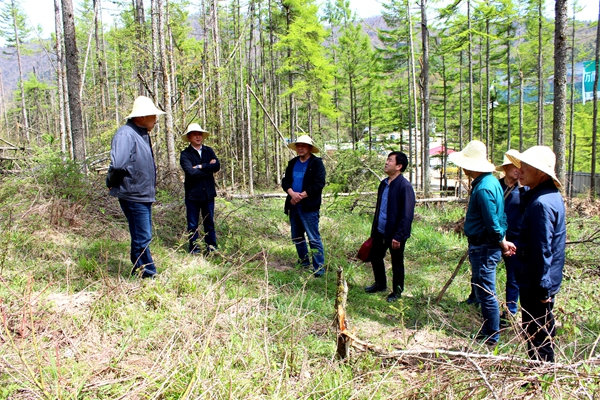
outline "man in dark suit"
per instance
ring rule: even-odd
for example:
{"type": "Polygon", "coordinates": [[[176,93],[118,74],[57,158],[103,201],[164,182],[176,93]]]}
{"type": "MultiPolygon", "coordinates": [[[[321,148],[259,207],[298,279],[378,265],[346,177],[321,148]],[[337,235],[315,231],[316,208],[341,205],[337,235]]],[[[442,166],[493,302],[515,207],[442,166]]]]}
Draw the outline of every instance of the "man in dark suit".
{"type": "Polygon", "coordinates": [[[199,237],[199,218],[201,215],[204,231],[204,241],[206,245],[204,253],[208,254],[217,249],[217,242],[214,224],[214,200],[216,194],[214,174],[220,170],[220,163],[212,148],[202,144],[210,134],[196,123],[191,123],[181,139],[191,144],[180,153],[180,164],[185,173],[185,179],[184,183],[187,224],[189,235],[189,252],[193,254],[200,254],[200,247],[197,241],[199,237]]]}
{"type": "Polygon", "coordinates": [[[388,303],[399,299],[404,289],[404,252],[406,240],[410,237],[415,205],[415,193],[409,181],[401,174],[406,170],[408,162],[407,156],[403,152],[396,151],[389,154],[383,170],[389,176],[381,181],[378,190],[376,209],[372,226],[371,237],[373,241],[373,246],[371,250],[371,261],[375,280],[374,284],[365,288],[366,293],[373,293],[387,290],[387,284],[384,259],[387,250],[389,249],[392,263],[393,283],[392,291],[387,297],[388,303]]]}

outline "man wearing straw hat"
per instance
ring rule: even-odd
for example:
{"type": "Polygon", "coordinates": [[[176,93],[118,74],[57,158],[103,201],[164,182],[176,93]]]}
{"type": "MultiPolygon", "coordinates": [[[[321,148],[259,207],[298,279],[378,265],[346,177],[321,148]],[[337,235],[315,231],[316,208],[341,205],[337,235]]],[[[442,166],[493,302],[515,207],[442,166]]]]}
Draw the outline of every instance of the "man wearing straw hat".
{"type": "Polygon", "coordinates": [[[125,125],[119,128],[112,139],[110,156],[111,160],[106,182],[110,190],[110,195],[117,197],[128,222],[131,239],[131,245],[130,258],[133,265],[131,275],[143,278],[152,278],[157,272],[149,247],[152,237],[152,204],[155,200],[156,186],[156,168],[149,134],[157,122],[157,116],[165,113],[156,107],[150,97],[140,96],[134,100],[132,113],[126,117],[127,121],[125,125]]]}
{"type": "Polygon", "coordinates": [[[197,241],[199,237],[199,219],[201,215],[204,231],[205,255],[217,249],[217,242],[214,224],[214,213],[216,192],[214,174],[220,170],[220,163],[212,148],[203,144],[204,140],[211,134],[195,123],[191,123],[182,136],[182,141],[189,142],[189,146],[180,153],[180,164],[185,174],[184,186],[187,223],[187,227],[189,234],[189,252],[193,254],[200,254],[200,247],[197,241]]]}
{"type": "Polygon", "coordinates": [[[498,181],[492,174],[495,169],[494,165],[488,161],[485,143],[473,139],[462,151],[449,154],[449,160],[464,170],[465,175],[472,179],[470,198],[465,219],[464,232],[468,239],[469,245],[469,258],[472,268],[474,292],[481,307],[481,312],[484,320],[483,325],[477,339],[488,345],[496,345],[499,339],[499,308],[496,296],[496,267],[503,253],[507,255],[514,253],[514,245],[505,240],[506,222],[504,211],[504,202],[502,190],[498,181]]]}
{"type": "Polygon", "coordinates": [[[554,363],[553,338],[555,334],[555,323],[553,313],[554,298],[561,286],[565,256],[566,230],[564,202],[559,190],[561,184],[554,171],[556,158],[552,150],[546,146],[535,146],[518,155],[508,155],[509,159],[519,168],[519,180],[522,185],[530,186],[530,190],[521,198],[524,209],[521,230],[516,243],[518,260],[517,279],[519,286],[523,329],[527,333],[528,353],[530,358],[554,363]]]}
{"type": "Polygon", "coordinates": [[[321,202],[322,191],[325,185],[326,171],[321,158],[315,156],[320,150],[308,135],[300,135],[295,141],[287,146],[296,152],[298,156],[289,161],[282,182],[282,188],[287,194],[284,211],[289,215],[292,239],[295,245],[300,265],[306,268],[310,267],[309,253],[305,238],[306,234],[312,254],[312,265],[314,276],[319,277],[325,273],[325,264],[324,251],[319,230],[319,213],[321,202]]]}
{"type": "MultiPolygon", "coordinates": [[[[520,205],[522,196],[530,188],[520,185],[518,181],[519,175],[519,170],[507,156],[519,156],[519,151],[511,149],[505,153],[502,165],[495,169],[499,172],[503,172],[504,176],[499,181],[504,194],[504,206],[507,223],[506,240],[514,243],[518,237],[521,227],[521,221],[522,213],[520,205]]],[[[516,315],[518,308],[519,288],[517,283],[515,274],[516,262],[516,257],[503,256],[506,270],[506,306],[510,315],[516,315]]],[[[506,323],[509,317],[507,313],[503,312],[500,318],[500,323],[502,327],[506,323]]]]}

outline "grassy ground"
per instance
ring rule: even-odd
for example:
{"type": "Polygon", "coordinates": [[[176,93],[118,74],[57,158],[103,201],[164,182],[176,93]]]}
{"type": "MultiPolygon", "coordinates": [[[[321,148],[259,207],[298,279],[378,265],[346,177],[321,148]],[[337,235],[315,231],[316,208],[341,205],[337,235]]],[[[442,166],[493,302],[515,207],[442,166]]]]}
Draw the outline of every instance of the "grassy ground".
{"type": "MultiPolygon", "coordinates": [[[[527,364],[516,324],[502,333],[500,346],[492,350],[471,340],[482,323],[476,308],[462,304],[469,291],[467,262],[439,304],[434,301],[466,248],[466,241],[452,232],[452,225],[464,214],[464,205],[418,206],[413,235],[406,248],[406,293],[398,303],[387,304],[385,294],[365,295],[363,287],[373,282],[370,267],[352,258],[370,229],[373,198],[327,198],[322,209],[321,226],[329,271],[318,280],[308,272],[294,267],[295,255],[281,199],[234,200],[218,198],[216,208],[217,231],[221,252],[205,259],[185,253],[185,215],[180,193],[161,192],[153,213],[156,236],[151,248],[160,273],[155,280],[130,279],[128,232],[116,200],[107,196],[100,176],[86,183],[66,168],[23,177],[3,177],[0,186],[0,289],[2,317],[0,356],[0,398],[94,399],[265,398],[486,398],[545,397],[550,398],[599,397],[600,369],[597,362],[599,331],[598,280],[600,252],[597,241],[569,245],[564,283],[555,308],[558,321],[558,366],[527,364]],[[342,267],[349,286],[348,305],[349,326],[355,336],[390,354],[353,350],[349,360],[340,363],[335,356],[336,335],[332,326],[337,267],[342,267]],[[426,357],[427,350],[438,351],[426,357]]],[[[569,241],[585,241],[598,229],[598,208],[580,202],[570,212],[569,241]]],[[[503,267],[499,267],[499,286],[503,288],[503,267]]]]}

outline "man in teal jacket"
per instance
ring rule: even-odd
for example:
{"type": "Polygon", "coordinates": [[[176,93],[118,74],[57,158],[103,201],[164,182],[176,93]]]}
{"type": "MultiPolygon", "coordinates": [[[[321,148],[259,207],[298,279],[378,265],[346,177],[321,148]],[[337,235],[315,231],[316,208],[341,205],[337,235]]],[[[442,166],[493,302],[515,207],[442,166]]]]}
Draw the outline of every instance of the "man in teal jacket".
{"type": "Polygon", "coordinates": [[[488,161],[485,143],[475,140],[468,143],[462,151],[449,154],[449,160],[464,170],[465,175],[472,179],[470,199],[465,219],[464,232],[468,239],[469,245],[469,258],[472,268],[474,292],[481,307],[481,311],[484,321],[477,339],[489,345],[495,345],[499,339],[499,307],[496,295],[496,267],[501,258],[503,253],[507,255],[514,254],[514,245],[504,239],[507,226],[504,210],[503,192],[498,181],[491,173],[496,167],[488,161]]]}

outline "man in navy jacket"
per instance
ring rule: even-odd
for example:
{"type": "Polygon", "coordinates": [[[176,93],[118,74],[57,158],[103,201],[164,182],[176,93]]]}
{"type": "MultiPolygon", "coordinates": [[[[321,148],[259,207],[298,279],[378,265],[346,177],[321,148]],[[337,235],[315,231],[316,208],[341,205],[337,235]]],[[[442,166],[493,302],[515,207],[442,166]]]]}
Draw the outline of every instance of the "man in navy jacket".
{"type": "Polygon", "coordinates": [[[315,278],[323,275],[325,271],[325,262],[323,246],[319,230],[319,213],[321,202],[322,191],[325,185],[326,171],[322,159],[313,155],[321,150],[314,145],[313,140],[307,135],[302,135],[294,142],[287,145],[290,149],[295,150],[298,156],[289,161],[282,182],[282,188],[287,194],[284,209],[285,213],[289,215],[292,239],[295,245],[300,264],[305,267],[310,267],[309,253],[305,237],[305,233],[308,238],[309,245],[312,251],[312,265],[315,278]]]}
{"type": "Polygon", "coordinates": [[[535,146],[518,155],[508,155],[509,159],[519,168],[519,182],[524,186],[529,186],[530,190],[524,194],[521,204],[524,208],[521,230],[516,243],[519,266],[517,268],[517,281],[519,285],[523,329],[527,334],[528,352],[529,358],[550,362],[554,362],[553,338],[555,334],[555,321],[552,313],[555,297],[561,286],[565,258],[566,228],[564,203],[559,190],[561,184],[554,172],[556,156],[548,146],[535,146]]]}
{"type": "Polygon", "coordinates": [[[205,255],[217,249],[217,242],[214,223],[214,213],[216,192],[214,174],[220,170],[220,163],[212,148],[202,144],[210,134],[196,123],[191,123],[181,139],[191,144],[180,153],[180,164],[185,174],[185,179],[184,183],[187,224],[189,235],[189,252],[193,254],[200,254],[200,247],[197,241],[199,237],[199,219],[201,215],[204,231],[205,255]]]}
{"type": "Polygon", "coordinates": [[[378,189],[378,195],[371,233],[373,244],[370,256],[375,280],[374,284],[365,288],[365,292],[373,293],[387,290],[387,284],[384,260],[386,252],[389,248],[392,262],[393,284],[391,293],[387,297],[387,302],[393,302],[400,298],[404,288],[404,252],[406,240],[410,237],[415,205],[415,193],[409,181],[401,174],[406,170],[408,162],[406,155],[398,150],[389,154],[383,170],[389,176],[381,182],[378,189]]]}

